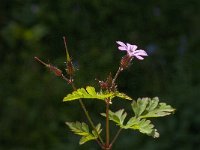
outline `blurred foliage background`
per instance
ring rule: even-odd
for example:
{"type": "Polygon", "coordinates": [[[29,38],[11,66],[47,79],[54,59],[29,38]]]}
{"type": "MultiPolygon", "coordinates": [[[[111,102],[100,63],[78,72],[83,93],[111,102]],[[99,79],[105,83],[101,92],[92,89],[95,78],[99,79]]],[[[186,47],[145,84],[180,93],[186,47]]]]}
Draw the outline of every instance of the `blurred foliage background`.
{"type": "MultiPolygon", "coordinates": [[[[83,114],[78,102],[63,103],[62,98],[73,90],[63,80],[56,77],[32,58],[36,56],[61,68],[65,69],[65,51],[62,36],[67,36],[67,43],[74,62],[79,69],[76,74],[75,81],[78,87],[84,87],[89,84],[98,87],[94,78],[105,79],[109,72],[115,73],[118,67],[120,58],[125,54],[117,50],[116,39],[138,45],[140,49],[145,49],[149,55],[144,61],[134,60],[131,68],[121,74],[118,81],[118,89],[134,98],[159,96],[161,100],[170,104],[177,109],[176,114],[168,117],[153,120],[161,135],[160,139],[153,139],[147,136],[127,131],[123,132],[112,149],[119,150],[123,149],[152,150],[189,150],[200,149],[200,68],[200,8],[200,0],[159,0],[56,0],[25,0],[1,0],[0,9],[0,124],[0,150],[7,150],[76,150],[92,150],[99,149],[95,142],[89,142],[82,146],[78,145],[79,137],[71,133],[65,124],[64,121],[87,120],[83,114]]],[[[84,100],[96,123],[105,120],[98,113],[105,111],[102,101],[90,101],[84,100]]],[[[130,102],[117,100],[111,107],[114,111],[124,107],[131,113],[130,102]]],[[[117,129],[112,125],[113,131],[117,129]]]]}

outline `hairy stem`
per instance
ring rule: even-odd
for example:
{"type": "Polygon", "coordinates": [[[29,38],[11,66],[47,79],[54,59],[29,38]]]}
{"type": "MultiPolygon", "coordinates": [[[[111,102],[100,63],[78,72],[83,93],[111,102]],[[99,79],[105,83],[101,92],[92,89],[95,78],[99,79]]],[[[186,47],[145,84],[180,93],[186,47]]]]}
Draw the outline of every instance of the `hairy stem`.
{"type": "MultiPolygon", "coordinates": [[[[117,138],[119,134],[121,131],[121,129],[117,132],[114,138],[111,143],[110,145],[110,140],[109,125],[109,111],[110,99],[107,99],[106,102],[106,143],[105,150],[109,150],[111,149],[113,144],[117,138]]],[[[111,87],[112,89],[114,85],[115,87],[115,84],[116,80],[120,73],[123,69],[120,67],[119,67],[112,81],[112,87],[111,87]]]]}
{"type": "Polygon", "coordinates": [[[47,64],[41,60],[37,57],[35,57],[33,58],[42,64],[47,67],[49,65],[47,64]]]}
{"type": "Polygon", "coordinates": [[[113,86],[117,78],[122,70],[122,69],[123,68],[119,67],[112,81],[112,84],[113,86]]]}

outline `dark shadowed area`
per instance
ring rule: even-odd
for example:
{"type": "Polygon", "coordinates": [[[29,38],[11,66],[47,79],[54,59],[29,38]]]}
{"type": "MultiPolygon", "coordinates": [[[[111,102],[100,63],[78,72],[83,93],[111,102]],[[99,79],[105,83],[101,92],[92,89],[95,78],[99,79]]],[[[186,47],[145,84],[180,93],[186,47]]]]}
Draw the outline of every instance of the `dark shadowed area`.
{"type": "MultiPolygon", "coordinates": [[[[95,150],[100,149],[94,140],[79,146],[79,137],[73,134],[65,124],[66,121],[74,121],[78,120],[87,122],[79,103],[75,101],[66,103],[62,102],[63,98],[73,90],[63,79],[57,77],[43,66],[34,60],[34,55],[64,70],[66,61],[64,44],[62,37],[67,36],[67,44],[74,63],[78,69],[75,76],[76,87],[94,86],[98,88],[97,79],[104,80],[110,72],[114,75],[118,68],[120,59],[126,53],[118,51],[116,41],[118,40],[138,45],[139,49],[145,49],[149,56],[142,61],[134,59],[131,67],[119,75],[118,82],[118,89],[135,99],[139,97],[151,97],[158,96],[160,100],[169,104],[177,109],[175,114],[164,118],[157,118],[154,122],[161,135],[158,140],[135,131],[123,131],[113,147],[113,150],[193,150],[200,149],[200,42],[200,0],[164,0],[160,1],[154,0],[47,0],[25,0],[1,0],[0,9],[0,124],[0,150],[95,150]]],[[[105,119],[99,114],[105,110],[104,102],[97,100],[84,100],[87,107],[95,123],[102,122],[104,125],[105,119]]],[[[115,111],[125,106],[127,111],[131,111],[130,102],[116,99],[115,103],[110,108],[115,111]]],[[[111,127],[114,132],[117,128],[111,122],[111,127]]]]}

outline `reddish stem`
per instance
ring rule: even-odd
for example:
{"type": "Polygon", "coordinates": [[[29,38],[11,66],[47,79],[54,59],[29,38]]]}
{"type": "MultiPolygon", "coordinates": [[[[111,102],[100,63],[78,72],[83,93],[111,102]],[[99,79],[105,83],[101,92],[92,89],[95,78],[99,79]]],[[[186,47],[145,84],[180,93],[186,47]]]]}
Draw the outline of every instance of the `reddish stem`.
{"type": "Polygon", "coordinates": [[[106,142],[105,149],[108,150],[110,149],[110,142],[109,144],[110,139],[109,126],[109,111],[110,99],[106,99],[106,142]]]}

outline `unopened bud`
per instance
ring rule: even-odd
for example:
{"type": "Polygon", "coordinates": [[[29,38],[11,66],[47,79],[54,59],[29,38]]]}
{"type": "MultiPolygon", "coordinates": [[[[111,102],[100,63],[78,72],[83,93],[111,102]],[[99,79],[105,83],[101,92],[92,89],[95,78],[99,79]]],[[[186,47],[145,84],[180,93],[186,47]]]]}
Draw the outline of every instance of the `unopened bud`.
{"type": "Polygon", "coordinates": [[[99,81],[98,79],[99,84],[101,88],[102,89],[111,91],[115,91],[117,89],[117,85],[116,87],[115,83],[112,83],[113,80],[112,77],[111,73],[110,73],[107,78],[106,81],[99,81]]]}
{"type": "Polygon", "coordinates": [[[108,84],[107,83],[103,81],[99,81],[99,86],[100,84],[101,89],[108,89],[108,84]]]}

